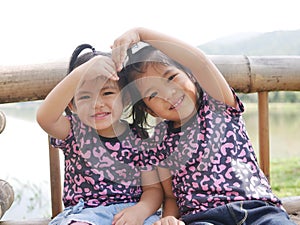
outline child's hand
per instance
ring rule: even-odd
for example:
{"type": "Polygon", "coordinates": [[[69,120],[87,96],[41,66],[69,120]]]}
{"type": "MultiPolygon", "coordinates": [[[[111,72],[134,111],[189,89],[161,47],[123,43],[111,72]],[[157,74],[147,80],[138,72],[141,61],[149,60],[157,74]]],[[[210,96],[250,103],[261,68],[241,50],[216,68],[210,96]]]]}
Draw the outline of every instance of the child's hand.
{"type": "Polygon", "coordinates": [[[114,63],[110,57],[104,56],[100,56],[100,55],[94,57],[90,60],[82,65],[82,73],[85,77],[85,79],[94,79],[100,76],[101,76],[105,77],[109,79],[118,80],[119,78],[117,74],[116,68],[114,63]]]}
{"type": "Polygon", "coordinates": [[[139,213],[139,209],[138,211],[134,206],[132,207],[130,207],[123,210],[122,211],[115,215],[113,220],[112,225],[122,225],[124,224],[129,225],[143,225],[144,223],[145,218],[141,217],[141,213],[139,213]]]}
{"type": "Polygon", "coordinates": [[[128,49],[133,45],[139,42],[140,41],[140,37],[139,32],[137,27],[126,32],[115,40],[113,45],[111,46],[112,52],[112,59],[116,65],[117,71],[120,71],[122,69],[123,65],[124,62],[127,55],[127,49],[128,49]]]}
{"type": "Polygon", "coordinates": [[[161,218],[161,219],[153,224],[154,225],[185,225],[185,223],[184,222],[179,220],[172,216],[168,216],[161,218]]]}

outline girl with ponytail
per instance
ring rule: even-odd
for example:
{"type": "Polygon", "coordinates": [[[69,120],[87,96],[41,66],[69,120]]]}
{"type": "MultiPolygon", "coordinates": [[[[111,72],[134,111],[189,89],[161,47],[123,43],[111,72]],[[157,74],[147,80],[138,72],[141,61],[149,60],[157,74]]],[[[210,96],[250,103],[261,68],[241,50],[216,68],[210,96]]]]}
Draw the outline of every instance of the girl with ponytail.
{"type": "Polygon", "coordinates": [[[49,224],[87,224],[115,225],[130,224],[136,225],[151,224],[160,219],[157,213],[162,201],[162,192],[156,170],[149,167],[141,167],[143,158],[143,150],[149,147],[136,128],[132,127],[123,117],[125,108],[129,106],[130,101],[122,78],[118,76],[115,65],[111,59],[110,54],[97,51],[89,44],[82,44],[75,49],[70,60],[68,74],[48,95],[37,110],[37,120],[39,124],[50,136],[51,144],[63,151],[65,162],[63,203],[65,207],[64,211],[55,217],[49,224]],[[84,50],[90,50],[84,54],[84,50]]]}

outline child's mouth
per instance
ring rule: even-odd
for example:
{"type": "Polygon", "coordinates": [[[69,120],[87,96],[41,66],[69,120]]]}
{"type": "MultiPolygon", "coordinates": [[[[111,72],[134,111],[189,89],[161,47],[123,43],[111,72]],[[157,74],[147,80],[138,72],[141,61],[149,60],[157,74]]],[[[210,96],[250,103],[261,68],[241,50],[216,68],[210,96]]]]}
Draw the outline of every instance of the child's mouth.
{"type": "Polygon", "coordinates": [[[105,117],[109,115],[111,113],[107,112],[100,112],[102,113],[97,113],[92,116],[93,117],[97,119],[100,119],[105,117]]]}
{"type": "Polygon", "coordinates": [[[183,101],[184,97],[184,95],[181,97],[180,97],[178,101],[169,108],[169,110],[172,110],[179,106],[183,101]]]}

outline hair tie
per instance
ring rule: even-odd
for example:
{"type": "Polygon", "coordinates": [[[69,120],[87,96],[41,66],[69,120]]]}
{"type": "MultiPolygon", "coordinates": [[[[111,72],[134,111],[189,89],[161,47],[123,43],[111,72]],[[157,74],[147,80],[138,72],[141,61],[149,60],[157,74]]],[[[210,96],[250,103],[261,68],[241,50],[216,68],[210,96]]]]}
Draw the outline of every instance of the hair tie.
{"type": "Polygon", "coordinates": [[[69,65],[68,73],[69,73],[74,69],[74,65],[77,59],[81,52],[85,49],[91,49],[93,52],[94,55],[96,51],[95,50],[90,44],[82,44],[78,46],[77,46],[73,53],[72,54],[69,65]]]}
{"type": "Polygon", "coordinates": [[[96,51],[94,47],[91,48],[91,49],[94,55],[96,54],[96,51]]]}

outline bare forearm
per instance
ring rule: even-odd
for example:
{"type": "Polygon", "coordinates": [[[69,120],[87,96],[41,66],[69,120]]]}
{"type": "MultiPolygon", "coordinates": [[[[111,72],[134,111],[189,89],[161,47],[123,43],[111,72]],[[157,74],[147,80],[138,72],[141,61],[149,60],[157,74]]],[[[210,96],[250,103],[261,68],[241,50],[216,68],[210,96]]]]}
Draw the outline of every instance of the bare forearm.
{"type": "Polygon", "coordinates": [[[174,216],[175,218],[179,218],[180,216],[178,207],[176,203],[176,199],[172,198],[165,198],[163,205],[163,212],[162,217],[170,216],[174,216]]]}
{"type": "Polygon", "coordinates": [[[151,188],[144,191],[138,204],[137,203],[138,208],[143,208],[143,213],[145,216],[145,218],[149,217],[151,215],[155,212],[161,207],[163,196],[162,192],[161,187],[156,187],[158,188],[151,188]]]}
{"type": "MultiPolygon", "coordinates": [[[[78,84],[80,80],[80,70],[74,70],[71,74],[64,78],[48,95],[42,103],[39,108],[37,112],[37,120],[40,125],[45,131],[51,135],[55,136],[56,131],[60,131],[55,127],[62,123],[64,119],[62,115],[65,109],[68,105],[73,97],[78,84]]],[[[68,131],[65,132],[68,133],[68,131]]]]}

